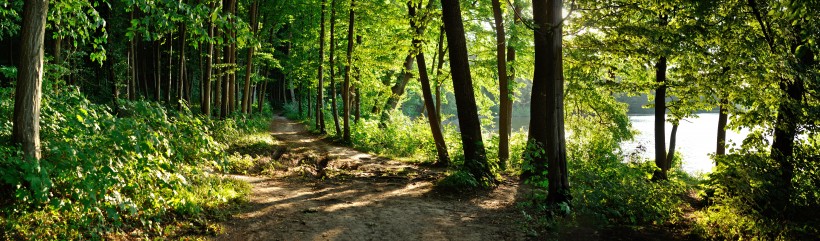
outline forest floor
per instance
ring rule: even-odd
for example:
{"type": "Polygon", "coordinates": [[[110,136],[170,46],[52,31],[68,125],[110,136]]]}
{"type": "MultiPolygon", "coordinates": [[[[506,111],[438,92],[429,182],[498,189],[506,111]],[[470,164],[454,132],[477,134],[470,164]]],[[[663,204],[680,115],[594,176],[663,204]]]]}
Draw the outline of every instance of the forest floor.
{"type": "Polygon", "coordinates": [[[225,223],[225,233],[214,238],[218,240],[525,240],[520,212],[514,206],[519,195],[516,183],[506,183],[493,190],[482,193],[454,194],[434,190],[434,182],[443,174],[444,169],[420,166],[379,157],[336,144],[317,135],[309,133],[302,124],[278,116],[272,121],[271,130],[280,147],[273,151],[273,159],[284,163],[286,167],[274,172],[271,176],[233,176],[254,185],[248,207],[225,223]]]}
{"type": "Polygon", "coordinates": [[[513,181],[505,181],[493,190],[467,193],[451,193],[433,188],[436,181],[444,175],[445,169],[410,164],[368,154],[335,143],[307,131],[303,124],[278,116],[272,121],[271,132],[278,142],[269,159],[280,161],[273,172],[266,176],[252,176],[236,175],[232,177],[252,183],[253,191],[245,208],[223,224],[224,233],[215,237],[214,240],[545,240],[549,239],[566,240],[689,240],[683,233],[655,228],[603,227],[577,220],[580,226],[560,228],[554,233],[545,235],[543,230],[535,231],[528,227],[535,221],[526,221],[518,204],[532,194],[532,189],[520,185],[513,181]]]}

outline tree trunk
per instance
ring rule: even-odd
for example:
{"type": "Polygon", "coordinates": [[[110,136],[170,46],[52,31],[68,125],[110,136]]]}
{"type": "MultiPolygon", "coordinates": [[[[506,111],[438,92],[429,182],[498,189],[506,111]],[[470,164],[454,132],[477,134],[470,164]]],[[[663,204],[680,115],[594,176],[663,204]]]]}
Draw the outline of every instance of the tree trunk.
{"type": "Polygon", "coordinates": [[[317,93],[316,102],[316,127],[322,134],[326,133],[324,120],[322,111],[323,107],[323,64],[324,58],[325,26],[325,22],[326,0],[321,0],[321,17],[319,43],[319,57],[317,93]]]}
{"type": "Polygon", "coordinates": [[[267,86],[267,82],[262,82],[261,84],[260,82],[261,88],[259,91],[258,98],[258,102],[257,111],[258,113],[262,113],[264,104],[266,90],[267,86]]]}
{"type": "Polygon", "coordinates": [[[503,17],[500,2],[499,0],[492,0],[492,4],[496,33],[496,49],[497,67],[499,82],[499,97],[500,101],[499,116],[499,134],[500,138],[499,143],[499,151],[498,155],[499,159],[499,166],[501,170],[505,170],[507,161],[509,156],[509,148],[510,126],[511,119],[506,107],[510,101],[509,85],[507,77],[506,48],[505,34],[503,17]]]}
{"type": "Polygon", "coordinates": [[[173,88],[172,80],[173,78],[173,63],[174,47],[173,49],[174,43],[174,34],[172,30],[168,42],[169,49],[168,58],[168,69],[167,90],[165,96],[165,101],[170,107],[171,105],[171,99],[173,88]]]}
{"type": "Polygon", "coordinates": [[[353,60],[353,53],[355,14],[354,10],[355,6],[355,0],[350,1],[349,19],[347,41],[347,64],[345,68],[345,76],[342,93],[343,101],[343,141],[346,143],[351,143],[350,124],[350,109],[351,105],[350,90],[351,83],[350,83],[353,60]]]}
{"type": "Polygon", "coordinates": [[[720,101],[720,107],[718,122],[717,139],[716,156],[721,156],[725,155],[726,139],[726,128],[728,120],[728,111],[726,110],[726,106],[728,103],[725,98],[720,101]]]}
{"type": "MultiPolygon", "coordinates": [[[[244,91],[242,105],[242,112],[246,114],[250,114],[251,105],[250,103],[252,99],[250,90],[251,82],[251,77],[253,65],[254,46],[250,46],[248,49],[248,54],[246,66],[246,73],[244,85],[244,91]]],[[[257,11],[258,1],[254,0],[251,6],[250,12],[251,18],[251,30],[253,34],[256,34],[258,26],[257,15],[257,11]]]]}
{"type": "MultiPolygon", "coordinates": [[[[214,55],[214,43],[210,40],[214,38],[214,24],[208,19],[208,34],[209,38],[207,50],[207,54],[204,73],[203,74],[203,78],[204,88],[200,94],[203,95],[202,100],[201,106],[203,114],[207,117],[211,117],[211,83],[213,67],[214,55]]],[[[213,4],[211,4],[211,9],[213,9],[213,4]]]]}
{"type": "Polygon", "coordinates": [[[154,85],[155,89],[154,91],[155,95],[154,97],[157,102],[159,102],[162,100],[161,89],[161,62],[162,64],[161,55],[161,41],[155,41],[154,46],[154,54],[155,52],[154,61],[154,85]]]}
{"type": "Polygon", "coordinates": [[[391,95],[388,99],[381,111],[381,119],[382,124],[386,123],[389,118],[390,112],[396,108],[401,98],[404,93],[406,85],[412,79],[413,75],[411,71],[414,63],[414,59],[412,54],[408,54],[404,62],[401,77],[391,88],[391,95]]]}
{"type": "Polygon", "coordinates": [[[43,75],[44,42],[46,19],[48,8],[48,0],[29,0],[24,3],[19,64],[18,69],[18,77],[15,95],[13,118],[13,142],[22,145],[23,152],[26,158],[31,158],[35,161],[41,159],[39,130],[41,94],[43,75]]]}
{"type": "MultiPolygon", "coordinates": [[[[360,70],[358,66],[354,66],[354,70],[356,82],[359,85],[355,85],[353,93],[355,93],[355,103],[354,120],[357,124],[358,123],[361,117],[361,82],[361,75],[360,70]]],[[[361,35],[357,35],[357,45],[361,44],[362,39],[361,35]]]]}
{"type": "Polygon", "coordinates": [[[562,30],[562,17],[561,13],[563,4],[561,0],[533,0],[534,22],[537,28],[534,32],[535,56],[535,68],[533,80],[531,119],[529,140],[537,149],[528,149],[528,154],[532,159],[532,165],[536,168],[530,171],[529,176],[542,174],[545,168],[547,173],[548,187],[547,202],[552,204],[566,202],[571,199],[569,188],[565,146],[563,101],[562,30]]]}
{"type": "Polygon", "coordinates": [[[335,71],[336,67],[335,62],[335,21],[336,21],[335,17],[336,13],[335,8],[335,4],[336,0],[331,0],[330,32],[329,41],[330,45],[329,54],[329,63],[330,85],[331,112],[332,115],[337,136],[342,133],[339,122],[337,106],[337,98],[335,76],[335,71]]]}
{"type": "Polygon", "coordinates": [[[441,120],[441,104],[442,92],[441,90],[443,81],[442,76],[442,72],[444,61],[445,50],[444,46],[445,30],[442,25],[440,28],[440,33],[438,43],[438,64],[436,67],[435,88],[436,94],[436,111],[437,119],[441,120]]]}
{"type": "Polygon", "coordinates": [[[666,164],[666,168],[667,170],[671,169],[672,163],[674,159],[675,150],[676,146],[676,134],[678,130],[679,124],[675,123],[677,124],[673,124],[673,126],[671,132],[669,144],[669,148],[666,159],[667,163],[666,164]]]}
{"type": "MultiPolygon", "coordinates": [[[[230,101],[229,114],[235,112],[238,101],[238,86],[236,78],[236,74],[238,69],[237,54],[237,41],[236,43],[237,30],[232,28],[231,33],[231,38],[235,40],[231,43],[231,63],[233,70],[230,75],[230,87],[231,89],[229,99],[230,101]]],[[[231,3],[231,23],[235,25],[237,16],[236,14],[237,10],[237,0],[232,0],[231,3]]]]}
{"type": "Polygon", "coordinates": [[[187,29],[185,25],[180,28],[182,28],[180,38],[180,48],[179,69],[179,73],[177,87],[177,99],[178,109],[182,110],[183,101],[185,97],[185,91],[184,91],[186,87],[185,80],[187,78],[186,73],[186,55],[185,51],[187,35],[187,29]]]}
{"type": "MultiPolygon", "coordinates": [[[[431,90],[430,80],[428,76],[423,49],[423,43],[421,39],[424,36],[415,36],[413,40],[413,45],[418,53],[416,56],[416,61],[419,71],[419,79],[421,83],[425,109],[428,114],[428,121],[430,125],[436,148],[438,158],[435,165],[444,166],[449,165],[450,161],[446,144],[442,132],[439,119],[434,113],[436,113],[431,90]]],[[[411,19],[416,19],[415,7],[409,6],[411,19]]],[[[414,26],[418,28],[420,24],[413,20],[414,26]]]]}
{"type": "Polygon", "coordinates": [[[487,162],[483,142],[471,77],[467,51],[465,34],[458,0],[442,0],[442,17],[446,31],[449,48],[450,64],[452,76],[464,156],[464,166],[475,179],[482,183],[494,183],[495,179],[487,162]]]}
{"type": "Polygon", "coordinates": [[[665,101],[666,97],[666,87],[665,83],[666,79],[666,75],[667,61],[666,57],[661,57],[656,66],[656,82],[660,85],[656,88],[655,99],[655,116],[654,121],[655,129],[654,127],[655,135],[655,153],[656,161],[655,159],[656,166],[661,169],[653,174],[653,180],[666,180],[668,168],[667,167],[665,139],[665,115],[666,105],[665,101]]]}

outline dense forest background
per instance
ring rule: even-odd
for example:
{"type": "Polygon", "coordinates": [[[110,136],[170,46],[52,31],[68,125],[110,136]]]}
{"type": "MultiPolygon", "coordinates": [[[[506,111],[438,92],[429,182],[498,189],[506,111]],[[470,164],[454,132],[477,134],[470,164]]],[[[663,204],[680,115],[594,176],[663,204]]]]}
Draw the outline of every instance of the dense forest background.
{"type": "Polygon", "coordinates": [[[813,0],[723,0],[719,1],[613,0],[604,1],[518,0],[367,0],[7,0],[0,3],[0,221],[5,239],[107,239],[123,233],[146,237],[218,234],[217,226],[250,192],[248,184],[222,175],[259,169],[254,156],[275,148],[275,140],[265,133],[274,112],[305,123],[311,130],[344,145],[396,159],[447,169],[437,185],[452,190],[489,190],[505,180],[516,180],[537,190],[522,210],[534,232],[550,233],[589,217],[603,224],[664,227],[684,225],[693,237],[712,239],[804,240],[820,239],[820,136],[820,2],[813,0]],[[675,152],[675,134],[680,121],[704,112],[720,113],[712,173],[695,175],[681,171],[681,155],[675,152]],[[654,114],[655,158],[625,156],[619,144],[634,137],[628,112],[654,114]],[[726,131],[750,130],[742,145],[725,146],[726,131]],[[528,128],[511,129],[512,117],[529,119],[528,128]],[[671,138],[665,137],[665,123],[672,123],[671,138]]]}

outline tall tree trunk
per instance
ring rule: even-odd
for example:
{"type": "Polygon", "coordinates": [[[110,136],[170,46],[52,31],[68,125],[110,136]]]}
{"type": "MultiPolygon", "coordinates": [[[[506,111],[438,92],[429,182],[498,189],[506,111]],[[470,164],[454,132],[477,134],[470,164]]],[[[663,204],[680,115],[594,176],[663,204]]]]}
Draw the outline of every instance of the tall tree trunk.
{"type": "Polygon", "coordinates": [[[351,0],[350,3],[349,16],[347,40],[347,63],[345,69],[345,75],[342,92],[343,104],[343,141],[346,143],[351,143],[350,124],[350,109],[351,105],[350,90],[351,83],[350,83],[353,60],[354,34],[355,14],[354,10],[355,6],[355,0],[351,0]]]}
{"type": "Polygon", "coordinates": [[[716,156],[721,156],[725,155],[726,137],[726,128],[728,120],[728,111],[726,110],[726,106],[729,102],[724,98],[720,100],[719,113],[717,134],[717,139],[716,156]]]}
{"type": "MultiPolygon", "coordinates": [[[[419,79],[421,83],[425,109],[428,114],[428,120],[435,143],[438,158],[435,165],[442,166],[447,166],[450,162],[448,151],[442,132],[439,119],[436,113],[431,89],[430,80],[427,71],[425,57],[424,57],[422,36],[414,36],[413,41],[413,45],[416,52],[417,50],[416,61],[419,71],[419,79]]],[[[417,19],[416,16],[415,7],[409,4],[410,18],[413,19],[417,19]]],[[[411,20],[417,29],[421,28],[422,23],[417,22],[417,20],[411,20]]]]}
{"type": "MultiPolygon", "coordinates": [[[[251,75],[253,66],[253,62],[254,46],[250,46],[248,49],[248,54],[246,66],[246,73],[244,85],[244,91],[242,105],[242,112],[246,114],[250,114],[251,104],[250,105],[251,99],[250,85],[251,87],[251,75]]],[[[258,26],[257,15],[257,11],[258,1],[254,0],[251,6],[250,12],[251,18],[251,23],[252,33],[256,34],[258,26]]]]}
{"type": "Polygon", "coordinates": [[[154,54],[155,52],[154,61],[154,83],[155,91],[154,89],[155,96],[154,96],[156,101],[159,102],[162,100],[161,89],[161,62],[162,64],[161,55],[161,41],[155,41],[154,46],[154,54]]]}
{"type": "MultiPolygon", "coordinates": [[[[355,82],[357,83],[354,88],[355,98],[355,103],[354,120],[357,124],[358,123],[361,117],[361,74],[360,70],[358,66],[354,66],[354,71],[355,75],[354,76],[356,81],[355,82]]],[[[356,40],[356,44],[359,45],[362,43],[362,37],[361,35],[357,35],[356,40]]]]}
{"type": "Polygon", "coordinates": [[[168,69],[167,90],[164,98],[166,103],[170,106],[171,106],[171,102],[172,98],[171,99],[173,88],[172,80],[173,78],[173,63],[174,47],[173,49],[174,43],[174,34],[172,30],[168,41],[169,50],[168,57],[168,69]]]}
{"type": "Polygon", "coordinates": [[[337,136],[342,133],[339,123],[338,113],[337,106],[337,98],[335,76],[335,71],[336,67],[335,60],[335,26],[336,16],[335,5],[336,0],[331,0],[331,8],[330,29],[330,33],[329,40],[330,44],[329,55],[329,72],[330,76],[331,108],[332,115],[337,136]]]}
{"type": "Polygon", "coordinates": [[[323,107],[323,64],[324,58],[325,26],[325,22],[326,0],[321,0],[321,22],[320,24],[319,57],[317,93],[316,102],[316,127],[322,134],[326,133],[324,120],[322,111],[323,107]]]}
{"type": "Polygon", "coordinates": [[[261,88],[258,95],[258,99],[257,112],[262,114],[264,103],[267,86],[267,82],[264,82],[260,83],[261,88]]]}
{"type": "Polygon", "coordinates": [[[671,169],[672,163],[674,159],[675,150],[676,146],[676,135],[678,130],[679,124],[675,123],[672,127],[669,143],[669,148],[666,159],[667,160],[666,167],[667,170],[671,169]]]}
{"type": "Polygon", "coordinates": [[[665,56],[660,58],[656,66],[656,82],[660,85],[656,88],[655,99],[655,114],[654,121],[655,129],[654,127],[655,135],[655,153],[656,161],[655,159],[656,166],[661,170],[656,171],[653,176],[653,180],[666,180],[668,168],[667,169],[665,134],[665,125],[666,119],[665,115],[666,109],[666,105],[665,101],[666,97],[666,86],[665,84],[666,78],[667,60],[665,56]]]}
{"type": "MultiPolygon", "coordinates": [[[[231,58],[231,65],[233,69],[230,73],[230,78],[229,107],[229,114],[235,112],[238,100],[237,97],[238,96],[237,92],[238,88],[237,89],[236,73],[238,69],[237,60],[237,41],[236,43],[237,30],[232,28],[230,32],[231,32],[231,37],[233,40],[231,44],[230,50],[231,58]]],[[[231,17],[230,19],[233,26],[236,22],[237,14],[237,0],[231,0],[231,17]]]]}
{"type": "Polygon", "coordinates": [[[450,64],[452,76],[464,156],[464,166],[475,179],[483,183],[494,183],[495,179],[487,162],[482,138],[481,131],[471,77],[467,51],[465,34],[458,0],[442,0],[442,17],[446,31],[449,48],[450,64]]]}
{"type": "Polygon", "coordinates": [[[412,70],[414,62],[413,54],[408,54],[404,61],[402,72],[400,75],[401,79],[397,80],[397,81],[391,88],[391,95],[388,99],[381,111],[381,117],[380,119],[382,124],[386,123],[389,118],[390,112],[394,110],[397,106],[401,98],[404,93],[406,85],[413,78],[412,70]]]}
{"type": "Polygon", "coordinates": [[[13,118],[13,142],[21,145],[26,158],[37,160],[41,159],[39,132],[41,93],[43,74],[44,41],[46,18],[48,10],[48,0],[29,0],[24,3],[19,64],[17,68],[19,72],[15,94],[13,118]]]}
{"type": "Polygon", "coordinates": [[[548,184],[547,203],[556,203],[566,202],[572,198],[570,197],[564,137],[563,84],[562,37],[562,17],[561,13],[563,2],[559,0],[533,0],[533,18],[537,29],[534,31],[535,57],[535,68],[533,80],[531,120],[529,141],[538,149],[528,149],[528,154],[532,159],[532,165],[536,168],[527,175],[540,175],[546,167],[548,184]],[[535,154],[543,150],[542,154],[535,154]]]}
{"type": "Polygon", "coordinates": [[[441,92],[443,80],[442,77],[443,73],[442,72],[444,61],[445,50],[444,45],[445,31],[444,26],[440,26],[440,33],[438,43],[438,64],[435,71],[436,75],[435,80],[436,110],[437,119],[441,120],[442,90],[441,92]]]}
{"type": "Polygon", "coordinates": [[[185,79],[187,78],[186,71],[186,55],[185,51],[187,35],[187,29],[185,25],[182,25],[181,29],[180,42],[180,53],[179,64],[178,69],[179,67],[179,73],[177,87],[177,101],[178,109],[182,110],[183,101],[185,98],[185,87],[186,89],[185,79]]]}
{"type": "MultiPolygon", "coordinates": [[[[207,54],[204,73],[203,74],[203,79],[204,89],[202,89],[200,94],[203,95],[202,100],[201,106],[203,114],[208,117],[211,117],[211,83],[213,67],[214,55],[214,43],[210,40],[214,38],[214,23],[208,20],[208,32],[209,40],[207,46],[207,54]]],[[[213,4],[211,4],[210,8],[213,9],[213,4]]]]}
{"type": "Polygon", "coordinates": [[[500,137],[499,144],[499,166],[501,170],[506,169],[506,165],[509,155],[509,148],[510,126],[511,119],[507,111],[507,107],[510,100],[509,85],[507,77],[506,46],[504,23],[500,2],[499,0],[492,0],[492,4],[496,33],[496,49],[497,67],[499,82],[499,97],[500,101],[499,116],[499,133],[500,137]]]}

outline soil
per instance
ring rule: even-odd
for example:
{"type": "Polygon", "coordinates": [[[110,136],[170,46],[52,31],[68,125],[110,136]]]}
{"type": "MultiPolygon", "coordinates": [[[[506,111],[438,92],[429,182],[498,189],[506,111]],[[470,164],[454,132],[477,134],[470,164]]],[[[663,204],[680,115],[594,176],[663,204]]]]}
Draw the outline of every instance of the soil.
{"type": "Polygon", "coordinates": [[[526,236],[523,230],[522,216],[514,204],[519,197],[518,186],[513,183],[505,183],[491,191],[469,195],[442,193],[434,189],[434,183],[442,174],[443,170],[430,167],[424,167],[379,157],[336,144],[308,132],[302,124],[280,117],[275,117],[271,126],[273,136],[281,143],[272,155],[285,165],[268,177],[256,176],[234,176],[253,184],[253,189],[247,209],[224,224],[225,233],[215,237],[216,240],[527,240],[535,237],[526,236]]]}
{"type": "Polygon", "coordinates": [[[607,226],[594,223],[594,218],[576,217],[576,225],[555,227],[551,230],[541,227],[534,227],[535,222],[525,220],[524,212],[536,219],[544,214],[521,208],[517,204],[533,194],[533,189],[519,184],[511,178],[489,191],[450,193],[434,188],[435,181],[443,177],[445,169],[410,164],[368,154],[335,143],[320,136],[308,132],[302,124],[277,115],[271,123],[272,134],[279,142],[266,160],[276,160],[273,171],[266,171],[266,176],[233,176],[252,184],[253,190],[246,209],[223,224],[225,233],[213,238],[220,240],[491,240],[675,240],[698,240],[689,234],[689,225],[636,227],[628,226],[607,226]]]}

